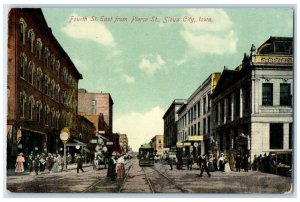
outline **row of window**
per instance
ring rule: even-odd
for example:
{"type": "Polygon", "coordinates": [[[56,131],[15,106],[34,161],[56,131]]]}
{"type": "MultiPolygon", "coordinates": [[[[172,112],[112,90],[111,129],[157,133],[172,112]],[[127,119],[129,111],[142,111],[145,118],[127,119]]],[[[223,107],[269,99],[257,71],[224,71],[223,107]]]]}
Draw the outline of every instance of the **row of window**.
{"type": "MultiPolygon", "coordinates": [[[[280,106],[291,106],[292,104],[291,85],[292,84],[286,83],[280,83],[280,97],[279,95],[280,106]]],[[[262,105],[265,106],[273,106],[273,83],[263,83],[262,86],[262,105]]]]}
{"type": "MultiPolygon", "coordinates": [[[[54,55],[51,54],[47,46],[44,50],[44,65],[47,69],[49,67],[49,63],[50,55],[51,55],[51,67],[52,72],[55,72],[56,77],[59,77],[60,64],[59,60],[56,60],[54,55]]],[[[25,42],[26,36],[26,29],[27,25],[24,19],[22,17],[19,22],[20,22],[20,33],[19,31],[20,40],[21,44],[25,45],[27,43],[25,42]]],[[[74,78],[72,78],[71,74],[69,74],[66,68],[67,67],[64,67],[63,72],[63,80],[65,84],[73,86],[76,86],[76,82],[74,78]]],[[[35,34],[33,30],[34,29],[29,29],[27,33],[28,35],[28,45],[29,51],[33,53],[34,51],[33,47],[34,47],[35,34]]],[[[36,54],[38,59],[41,60],[42,58],[42,52],[43,44],[40,38],[37,38],[36,43],[36,54]]]]}
{"type": "MultiPolygon", "coordinates": [[[[40,123],[43,121],[44,125],[59,129],[59,124],[60,112],[54,108],[53,107],[50,111],[50,107],[47,105],[43,105],[41,101],[40,100],[36,101],[35,101],[33,95],[29,96],[28,101],[28,106],[24,105],[27,101],[27,96],[26,94],[23,90],[20,94],[19,108],[20,118],[27,118],[30,120],[34,120],[40,123]],[[27,117],[25,117],[25,110],[27,107],[27,117]],[[35,120],[34,118],[35,115],[35,120]]],[[[73,122],[73,116],[70,112],[66,113],[64,110],[62,113],[63,123],[63,127],[70,126],[72,126],[73,122]]]]}

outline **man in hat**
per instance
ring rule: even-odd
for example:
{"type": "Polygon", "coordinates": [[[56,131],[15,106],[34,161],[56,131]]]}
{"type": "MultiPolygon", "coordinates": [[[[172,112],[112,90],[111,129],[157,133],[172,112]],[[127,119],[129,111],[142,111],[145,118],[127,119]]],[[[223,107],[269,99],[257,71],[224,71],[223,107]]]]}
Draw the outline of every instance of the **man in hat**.
{"type": "Polygon", "coordinates": [[[116,179],[116,152],[113,152],[111,157],[108,161],[108,166],[107,177],[108,177],[112,180],[110,181],[115,181],[116,179]]]}
{"type": "Polygon", "coordinates": [[[205,154],[202,154],[200,158],[201,166],[201,171],[200,176],[201,178],[204,170],[207,172],[209,178],[210,176],[211,178],[211,174],[209,172],[207,164],[207,159],[205,154]]]}
{"type": "Polygon", "coordinates": [[[83,163],[83,159],[81,155],[82,154],[79,154],[76,160],[77,166],[77,173],[79,173],[79,168],[83,173],[84,171],[82,167],[83,163]]]}

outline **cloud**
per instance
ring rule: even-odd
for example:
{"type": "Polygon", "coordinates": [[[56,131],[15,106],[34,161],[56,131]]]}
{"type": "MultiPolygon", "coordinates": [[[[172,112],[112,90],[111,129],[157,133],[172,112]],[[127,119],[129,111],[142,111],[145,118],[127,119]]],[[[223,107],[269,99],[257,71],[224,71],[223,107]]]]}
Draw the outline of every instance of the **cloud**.
{"type": "Polygon", "coordinates": [[[138,151],[138,148],[143,144],[150,141],[152,137],[158,134],[163,134],[163,119],[164,111],[159,107],[157,106],[144,113],[134,112],[118,117],[114,122],[114,131],[127,134],[130,147],[132,147],[134,151],[138,151]]]}
{"type": "Polygon", "coordinates": [[[122,77],[125,81],[127,83],[134,83],[135,82],[135,78],[134,77],[127,74],[123,74],[122,77]]]}
{"type": "MultiPolygon", "coordinates": [[[[67,35],[70,37],[77,39],[85,39],[93,41],[99,44],[108,48],[116,48],[116,44],[115,42],[112,34],[103,23],[99,23],[88,21],[84,22],[70,21],[66,26],[62,27],[62,31],[67,35]]],[[[113,49],[113,53],[118,54],[119,52],[117,49],[113,49]]],[[[76,14],[73,14],[69,17],[80,17],[76,14]]]]}
{"type": "Polygon", "coordinates": [[[158,71],[160,71],[166,68],[165,66],[165,62],[159,54],[158,54],[155,56],[152,54],[144,56],[143,57],[142,55],[141,60],[138,66],[142,71],[147,72],[145,73],[151,76],[153,75],[158,71]]]}
{"type": "Polygon", "coordinates": [[[178,60],[175,64],[180,65],[186,62],[189,57],[195,57],[200,54],[215,54],[217,55],[232,54],[236,53],[237,49],[237,45],[238,39],[237,35],[234,29],[234,26],[230,18],[226,12],[222,9],[185,9],[183,16],[190,16],[199,19],[199,17],[204,18],[211,18],[211,22],[199,22],[193,23],[181,22],[183,30],[180,30],[180,34],[188,46],[188,50],[186,54],[183,58],[178,60]]]}

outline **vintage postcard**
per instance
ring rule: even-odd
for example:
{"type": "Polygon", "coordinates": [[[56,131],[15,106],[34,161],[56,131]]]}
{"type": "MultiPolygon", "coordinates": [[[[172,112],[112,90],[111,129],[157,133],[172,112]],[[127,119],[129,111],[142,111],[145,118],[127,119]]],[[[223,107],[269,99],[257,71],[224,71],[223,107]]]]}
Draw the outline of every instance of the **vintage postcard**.
{"type": "Polygon", "coordinates": [[[280,194],[284,197],[293,194],[294,168],[294,88],[294,7],[192,7],[111,7],[70,7],[11,8],[7,11],[7,62],[6,145],[6,192],[12,195],[18,193],[100,193],[114,193],[118,194],[129,193],[218,194],[280,194]]]}

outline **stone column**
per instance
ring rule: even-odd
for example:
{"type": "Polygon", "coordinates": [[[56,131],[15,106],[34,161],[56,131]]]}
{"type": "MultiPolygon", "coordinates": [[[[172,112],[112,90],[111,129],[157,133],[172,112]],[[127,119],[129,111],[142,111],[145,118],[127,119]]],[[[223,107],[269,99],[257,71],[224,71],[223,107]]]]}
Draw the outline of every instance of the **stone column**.
{"type": "Polygon", "coordinates": [[[231,106],[231,121],[234,121],[234,109],[235,105],[234,104],[235,100],[235,96],[233,92],[231,95],[231,104],[230,102],[231,106]]]}
{"type": "Polygon", "coordinates": [[[285,150],[289,149],[289,123],[284,123],[283,126],[283,149],[285,150]]]}
{"type": "Polygon", "coordinates": [[[218,121],[217,125],[220,125],[221,121],[221,104],[219,100],[217,104],[218,112],[217,117],[218,115],[218,121]]]}
{"type": "Polygon", "coordinates": [[[226,123],[227,117],[227,111],[228,99],[226,98],[224,98],[224,112],[223,123],[226,123]]]}

